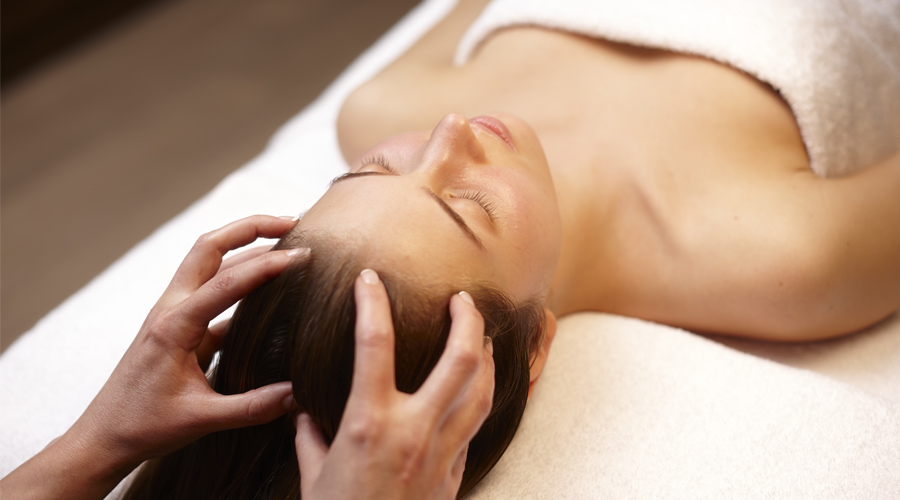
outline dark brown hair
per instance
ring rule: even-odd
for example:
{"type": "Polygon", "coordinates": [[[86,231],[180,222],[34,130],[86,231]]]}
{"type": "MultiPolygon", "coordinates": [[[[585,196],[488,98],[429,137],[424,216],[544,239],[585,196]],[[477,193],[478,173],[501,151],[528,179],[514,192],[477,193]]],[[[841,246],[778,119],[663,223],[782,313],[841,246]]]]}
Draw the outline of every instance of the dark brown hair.
{"type": "MultiPolygon", "coordinates": [[[[279,243],[279,247],[311,246],[312,254],[308,262],[294,266],[247,296],[238,307],[228,327],[225,340],[211,382],[217,393],[236,394],[274,382],[292,380],[296,403],[319,426],[328,444],[334,439],[349,392],[353,369],[355,309],[353,284],[362,267],[352,255],[337,256],[338,245],[300,233],[279,243]]],[[[299,499],[299,474],[294,445],[295,430],[289,414],[264,425],[214,433],[164,457],[147,463],[125,495],[125,499],[299,499]]],[[[516,304],[497,288],[485,283],[460,283],[472,295],[485,320],[485,334],[492,337],[496,370],[494,400],[491,413],[469,446],[459,497],[465,495],[494,466],[514,436],[526,403],[529,381],[529,357],[540,346],[544,312],[537,303],[516,304]]],[[[414,284],[398,280],[388,270],[377,269],[389,293],[395,332],[396,388],[410,394],[418,389],[436,364],[444,348],[450,327],[449,298],[455,290],[447,286],[414,284]]]]}

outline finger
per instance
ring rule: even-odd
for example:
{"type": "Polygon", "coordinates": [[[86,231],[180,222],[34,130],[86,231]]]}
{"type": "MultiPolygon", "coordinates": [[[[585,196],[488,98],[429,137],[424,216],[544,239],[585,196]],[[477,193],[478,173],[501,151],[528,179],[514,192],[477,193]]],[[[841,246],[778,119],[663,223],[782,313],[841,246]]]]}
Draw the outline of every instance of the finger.
{"type": "Polygon", "coordinates": [[[205,234],[198,239],[178,269],[168,290],[192,293],[216,274],[222,262],[222,257],[229,251],[248,244],[260,237],[271,238],[279,237],[296,224],[296,220],[262,215],[254,215],[229,224],[221,228],[205,234]]]}
{"type": "Polygon", "coordinates": [[[291,409],[293,404],[292,385],[290,381],[284,381],[264,386],[241,394],[226,396],[215,394],[203,405],[205,417],[211,431],[239,428],[267,423],[285,414],[291,409]]]}
{"type": "Polygon", "coordinates": [[[385,288],[376,272],[368,269],[362,272],[356,280],[354,289],[357,311],[355,329],[355,351],[354,372],[351,387],[350,401],[363,401],[369,398],[379,398],[396,389],[394,367],[394,334],[389,299],[385,288]]]}
{"type": "Polygon", "coordinates": [[[297,432],[295,438],[295,445],[300,473],[301,498],[308,498],[308,490],[320,475],[323,463],[328,452],[328,448],[320,431],[307,413],[298,413],[295,417],[294,421],[297,432]]]}
{"type": "Polygon", "coordinates": [[[430,410],[432,416],[440,420],[445,416],[448,410],[466,389],[479,370],[482,364],[484,347],[484,322],[481,315],[472,303],[468,302],[472,297],[461,293],[451,297],[450,310],[452,322],[445,350],[434,369],[416,394],[419,404],[430,410]]]}
{"type": "Polygon", "coordinates": [[[492,353],[486,348],[483,353],[483,361],[477,375],[448,415],[441,430],[447,447],[458,446],[462,443],[468,443],[477,433],[489,415],[493,406],[493,398],[495,383],[495,369],[492,353]]]}
{"type": "Polygon", "coordinates": [[[460,487],[463,473],[464,473],[468,449],[468,441],[458,455],[450,471],[450,480],[455,492],[458,491],[460,487]]]}
{"type": "Polygon", "coordinates": [[[225,319],[208,328],[196,351],[199,367],[205,372],[207,371],[214,355],[221,347],[224,338],[224,334],[229,321],[225,319]]]}
{"type": "MultiPolygon", "coordinates": [[[[180,331],[184,332],[185,349],[196,348],[200,343],[200,337],[189,336],[187,332],[196,331],[193,327],[197,325],[205,325],[251,291],[279,274],[292,263],[308,257],[310,249],[291,249],[289,250],[269,252],[250,261],[221,272],[180,304],[177,309],[178,314],[184,323],[180,331]]],[[[205,328],[199,330],[200,335],[205,333],[205,328]]]]}
{"type": "Polygon", "coordinates": [[[274,245],[266,245],[252,248],[239,253],[224,260],[218,271],[219,272],[250,260],[271,250],[274,245]]]}

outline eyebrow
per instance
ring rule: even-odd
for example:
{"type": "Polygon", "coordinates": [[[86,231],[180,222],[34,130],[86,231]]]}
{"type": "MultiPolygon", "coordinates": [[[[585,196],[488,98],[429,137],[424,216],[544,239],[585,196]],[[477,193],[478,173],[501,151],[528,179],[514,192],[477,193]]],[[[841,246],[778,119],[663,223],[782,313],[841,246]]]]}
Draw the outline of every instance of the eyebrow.
{"type": "Polygon", "coordinates": [[[333,185],[337,183],[348,179],[373,175],[394,175],[381,172],[373,171],[365,171],[363,172],[348,172],[337,177],[332,180],[329,185],[333,185]]]}
{"type": "MultiPolygon", "coordinates": [[[[431,190],[423,186],[421,189],[439,204],[439,205],[474,243],[483,251],[485,248],[482,242],[461,216],[439,196],[431,190]]],[[[349,179],[374,175],[395,175],[392,174],[374,171],[367,171],[363,172],[349,172],[337,177],[331,181],[331,185],[349,179]]]]}
{"type": "Polygon", "coordinates": [[[445,202],[442,198],[426,187],[420,188],[436,201],[441,207],[467,235],[471,239],[472,239],[481,250],[485,249],[483,243],[466,223],[462,217],[445,202]]]}

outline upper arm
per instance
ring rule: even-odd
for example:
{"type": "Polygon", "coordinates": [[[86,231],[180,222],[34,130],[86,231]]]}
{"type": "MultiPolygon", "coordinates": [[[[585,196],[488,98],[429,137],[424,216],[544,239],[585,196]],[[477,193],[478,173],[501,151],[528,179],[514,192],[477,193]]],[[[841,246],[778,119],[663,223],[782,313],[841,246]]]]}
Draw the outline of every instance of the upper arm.
{"type": "Polygon", "coordinates": [[[660,266],[679,270],[662,274],[657,283],[671,299],[663,300],[660,320],[694,329],[773,340],[792,341],[822,339],[858,330],[880,320],[900,308],[900,153],[878,164],[850,176],[832,179],[817,178],[810,170],[772,171],[735,170],[713,179],[696,179],[690,191],[680,190],[667,224],[672,230],[662,246],[667,248],[660,266]]]}
{"type": "Polygon", "coordinates": [[[822,234],[821,238],[828,246],[825,252],[823,286],[827,292],[826,296],[837,310],[836,315],[856,319],[856,329],[876,322],[900,307],[900,153],[895,153],[892,157],[852,175],[833,179],[813,178],[804,183],[803,201],[821,214],[818,230],[822,234]]]}

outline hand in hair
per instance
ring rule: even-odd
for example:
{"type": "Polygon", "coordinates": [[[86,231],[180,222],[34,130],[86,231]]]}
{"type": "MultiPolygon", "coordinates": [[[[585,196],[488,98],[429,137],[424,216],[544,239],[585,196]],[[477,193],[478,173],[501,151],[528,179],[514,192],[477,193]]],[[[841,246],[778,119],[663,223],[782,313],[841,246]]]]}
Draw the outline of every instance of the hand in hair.
{"type": "Polygon", "coordinates": [[[484,335],[484,321],[467,293],[453,296],[450,303],[452,323],[446,348],[433,372],[414,395],[396,390],[394,368],[394,335],[388,294],[375,272],[367,269],[355,281],[355,298],[358,306],[355,333],[355,363],[350,395],[334,441],[330,449],[308,415],[299,413],[295,420],[297,433],[295,441],[300,469],[302,499],[306,500],[323,499],[418,499],[433,498],[454,499],[460,486],[468,444],[491,411],[494,386],[494,367],[491,342],[484,335]]]}
{"type": "Polygon", "coordinates": [[[77,422],[61,437],[5,478],[0,485],[6,498],[101,498],[142,461],[171,452],[206,434],[216,431],[265,423],[285,414],[291,408],[291,382],[274,384],[236,395],[223,396],[212,390],[203,372],[223,339],[223,327],[208,327],[210,321],[253,289],[277,275],[296,259],[308,255],[299,250],[263,252],[252,250],[223,262],[224,253],[251,243],[259,237],[277,238],[295,225],[295,219],[253,215],[200,237],[182,263],[165,292],[149,314],[133,342],[107,382],[77,422]]]}

